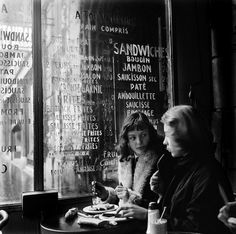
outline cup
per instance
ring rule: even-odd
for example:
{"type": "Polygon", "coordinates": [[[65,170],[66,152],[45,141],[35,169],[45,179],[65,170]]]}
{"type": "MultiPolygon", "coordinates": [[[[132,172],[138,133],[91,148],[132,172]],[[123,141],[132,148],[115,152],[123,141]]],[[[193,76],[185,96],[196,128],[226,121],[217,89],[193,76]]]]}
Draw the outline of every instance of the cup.
{"type": "Polygon", "coordinates": [[[167,220],[165,219],[157,219],[156,221],[151,223],[150,226],[149,230],[149,234],[167,234],[167,220]]]}
{"type": "Polygon", "coordinates": [[[160,216],[159,215],[159,210],[155,208],[156,209],[150,209],[149,207],[148,212],[148,218],[147,227],[146,234],[150,234],[150,226],[156,222],[156,220],[158,220],[160,216]]]}

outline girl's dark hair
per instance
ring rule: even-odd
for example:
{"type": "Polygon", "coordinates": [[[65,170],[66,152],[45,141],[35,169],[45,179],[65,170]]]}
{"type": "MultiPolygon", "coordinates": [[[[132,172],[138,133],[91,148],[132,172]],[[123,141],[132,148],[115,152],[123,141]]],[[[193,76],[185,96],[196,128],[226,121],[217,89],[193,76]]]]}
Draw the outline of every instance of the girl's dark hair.
{"type": "Polygon", "coordinates": [[[120,133],[119,138],[119,142],[116,148],[118,153],[120,156],[120,161],[124,161],[124,159],[129,160],[128,156],[133,154],[133,151],[129,148],[128,143],[128,132],[130,131],[137,130],[141,130],[148,129],[150,138],[150,142],[149,143],[148,148],[154,150],[159,146],[161,141],[161,137],[159,136],[158,136],[157,132],[145,114],[141,112],[135,112],[130,115],[126,117],[123,123],[120,133]]]}

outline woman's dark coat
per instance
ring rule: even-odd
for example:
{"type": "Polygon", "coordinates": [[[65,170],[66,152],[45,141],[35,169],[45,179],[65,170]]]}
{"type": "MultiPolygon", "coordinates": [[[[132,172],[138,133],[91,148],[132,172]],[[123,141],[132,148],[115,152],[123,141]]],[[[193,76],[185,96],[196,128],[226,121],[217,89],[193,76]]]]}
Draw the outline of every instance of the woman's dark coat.
{"type": "Polygon", "coordinates": [[[225,203],[226,199],[232,201],[233,197],[232,189],[228,180],[224,173],[223,169],[215,158],[206,156],[207,159],[188,156],[177,158],[170,159],[170,157],[164,156],[159,160],[159,172],[164,180],[165,190],[162,202],[162,207],[167,206],[165,217],[168,219],[169,230],[200,232],[206,234],[226,234],[230,232],[225,225],[217,219],[217,217],[219,210],[225,203]]]}

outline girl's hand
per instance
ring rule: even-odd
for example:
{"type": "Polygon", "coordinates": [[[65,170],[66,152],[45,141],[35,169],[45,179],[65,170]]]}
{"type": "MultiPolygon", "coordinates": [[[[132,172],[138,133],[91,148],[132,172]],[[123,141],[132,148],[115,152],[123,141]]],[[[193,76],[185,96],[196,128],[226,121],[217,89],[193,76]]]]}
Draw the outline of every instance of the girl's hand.
{"type": "Polygon", "coordinates": [[[106,200],[108,197],[108,192],[105,187],[106,186],[103,186],[100,182],[94,181],[92,181],[92,192],[102,199],[102,200],[106,200]]]}
{"type": "Polygon", "coordinates": [[[131,217],[136,219],[143,220],[147,219],[147,209],[144,208],[140,206],[133,204],[126,203],[126,204],[121,206],[117,209],[116,213],[123,213],[121,214],[125,217],[131,217]]]}
{"type": "Polygon", "coordinates": [[[128,188],[122,186],[124,185],[121,184],[119,185],[115,188],[116,193],[118,198],[121,199],[126,202],[129,198],[129,195],[128,188]]]}

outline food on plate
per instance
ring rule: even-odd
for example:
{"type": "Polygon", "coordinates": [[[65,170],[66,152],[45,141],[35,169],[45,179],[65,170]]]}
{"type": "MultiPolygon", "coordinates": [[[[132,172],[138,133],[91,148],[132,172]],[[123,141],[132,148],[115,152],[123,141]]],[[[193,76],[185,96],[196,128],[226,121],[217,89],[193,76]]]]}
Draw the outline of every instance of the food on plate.
{"type": "Polygon", "coordinates": [[[83,208],[83,211],[89,214],[100,214],[105,212],[112,211],[116,210],[118,207],[118,206],[114,204],[104,203],[98,203],[100,204],[92,205],[88,206],[83,208]]]}
{"type": "Polygon", "coordinates": [[[103,204],[99,204],[90,206],[88,209],[90,211],[105,211],[113,209],[115,206],[113,204],[105,203],[103,204]]]}

